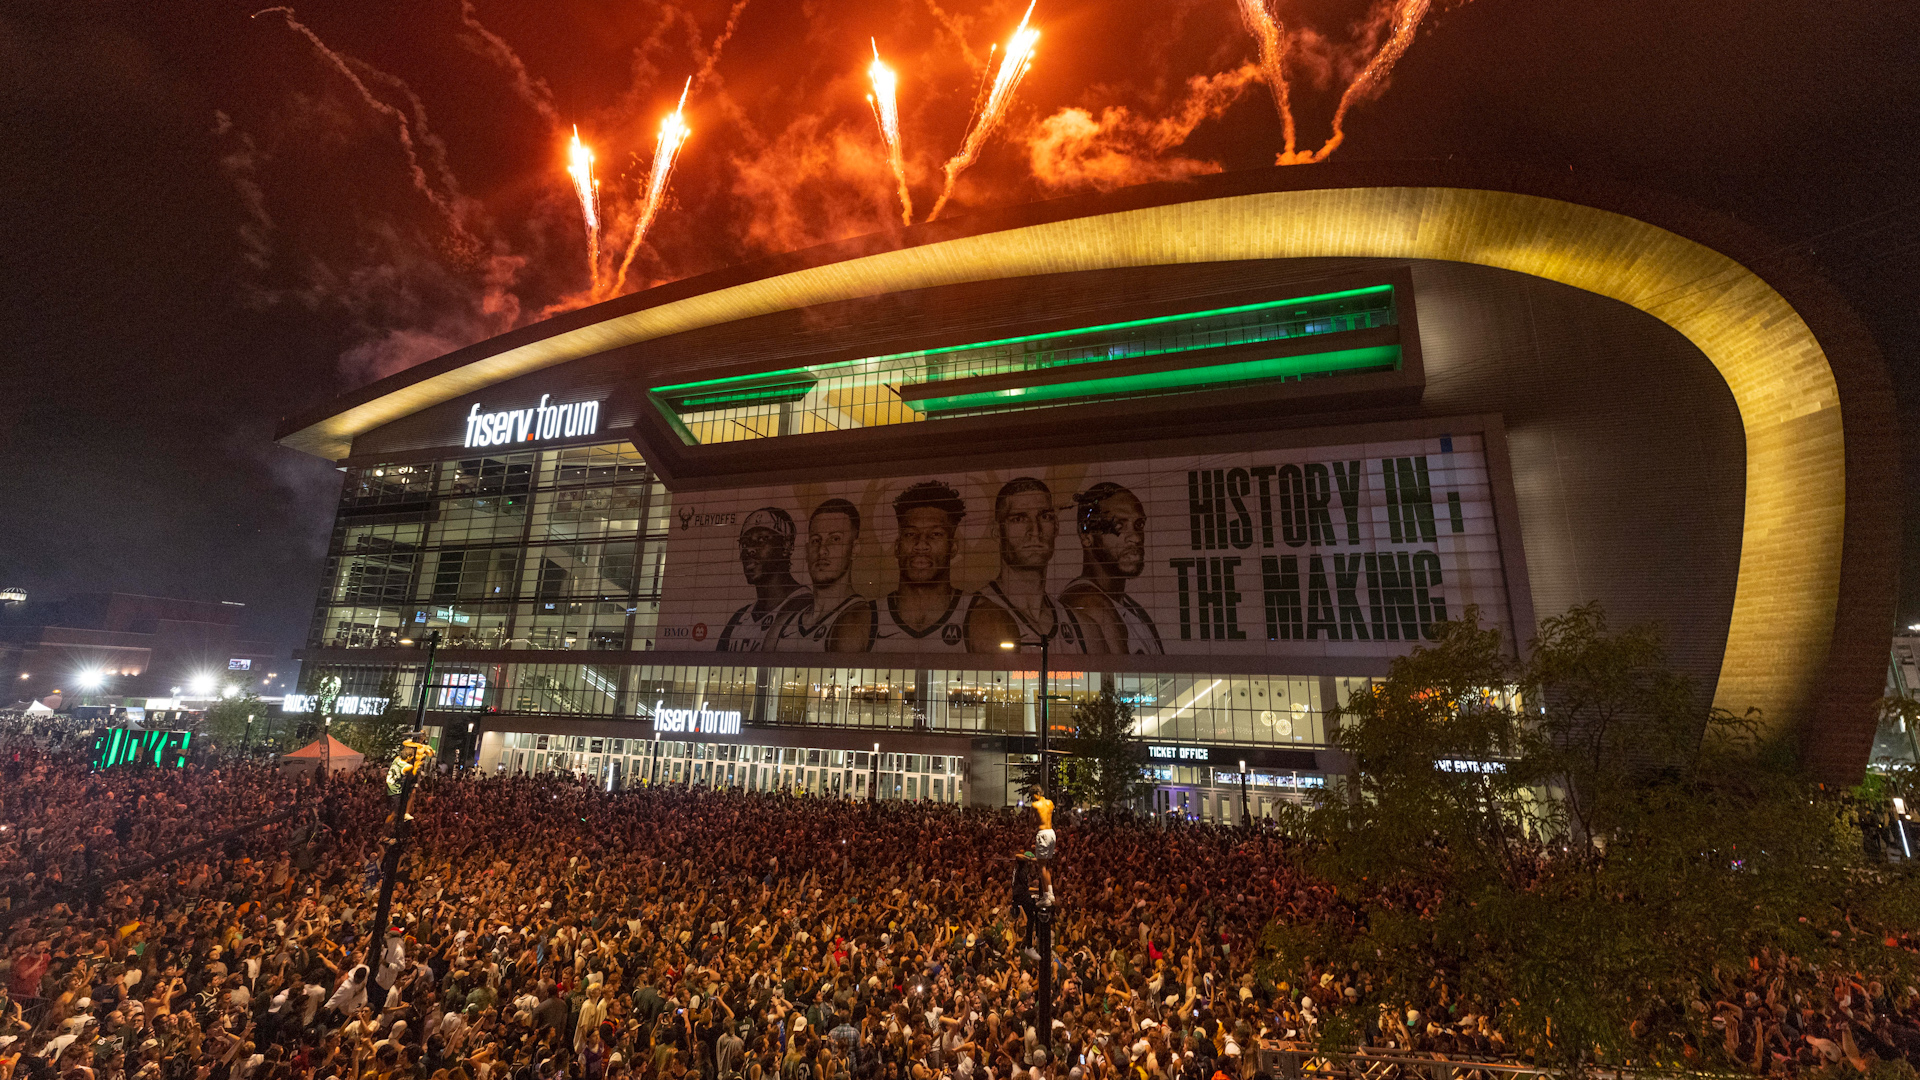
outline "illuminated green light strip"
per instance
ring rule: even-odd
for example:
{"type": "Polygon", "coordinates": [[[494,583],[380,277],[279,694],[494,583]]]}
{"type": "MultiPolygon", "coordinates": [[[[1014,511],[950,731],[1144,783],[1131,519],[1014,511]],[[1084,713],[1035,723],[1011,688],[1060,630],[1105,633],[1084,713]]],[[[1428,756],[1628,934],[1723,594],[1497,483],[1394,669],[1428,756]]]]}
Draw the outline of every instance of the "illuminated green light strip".
{"type": "Polygon", "coordinates": [[[945,347],[880,355],[849,361],[711,380],[654,387],[653,393],[664,395],[707,387],[717,387],[784,376],[816,375],[840,368],[929,356],[1147,326],[1193,321],[1211,317],[1329,301],[1392,292],[1394,285],[1385,284],[1357,289],[1186,313],[1033,334],[945,347]]]}
{"type": "Polygon", "coordinates": [[[1152,391],[1171,391],[1375,368],[1398,368],[1400,360],[1400,345],[1386,345],[1273,359],[1248,361],[1194,368],[1181,368],[1103,379],[1092,379],[920,400],[914,407],[928,413],[1022,405],[1066,399],[1109,396],[1152,391]]]}
{"type": "Polygon", "coordinates": [[[723,406],[756,403],[775,404],[799,400],[805,397],[818,384],[806,383],[789,385],[762,390],[747,390],[731,393],[715,393],[684,397],[668,397],[668,404],[676,410],[685,411],[695,411],[711,409],[723,406]]]}

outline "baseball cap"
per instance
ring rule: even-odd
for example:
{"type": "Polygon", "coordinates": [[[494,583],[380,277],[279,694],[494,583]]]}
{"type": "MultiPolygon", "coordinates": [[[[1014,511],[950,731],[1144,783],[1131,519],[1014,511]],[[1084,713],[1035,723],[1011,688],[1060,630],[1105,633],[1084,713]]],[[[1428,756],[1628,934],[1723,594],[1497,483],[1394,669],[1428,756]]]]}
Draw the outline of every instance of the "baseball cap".
{"type": "Polygon", "coordinates": [[[775,532],[786,540],[792,540],[795,534],[795,527],[791,518],[785,511],[772,507],[763,507],[750,513],[742,524],[741,536],[755,529],[767,529],[775,532]]]}

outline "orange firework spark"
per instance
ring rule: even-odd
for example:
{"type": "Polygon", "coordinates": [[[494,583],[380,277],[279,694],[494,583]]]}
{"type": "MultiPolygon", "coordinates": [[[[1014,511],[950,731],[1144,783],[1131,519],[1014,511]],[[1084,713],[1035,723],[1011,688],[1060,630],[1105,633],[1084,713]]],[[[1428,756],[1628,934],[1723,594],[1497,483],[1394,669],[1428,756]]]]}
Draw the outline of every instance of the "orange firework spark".
{"type": "Polygon", "coordinates": [[[1287,39],[1285,30],[1272,15],[1264,0],[1238,0],[1242,17],[1258,45],[1260,70],[1272,93],[1276,107],[1283,124],[1285,150],[1282,157],[1292,157],[1295,151],[1296,131],[1290,103],[1290,92],[1286,69],[1287,39]]]}
{"type": "MultiPolygon", "coordinates": [[[[1330,138],[1316,151],[1295,150],[1290,117],[1285,150],[1277,157],[1276,165],[1312,164],[1323,161],[1343,143],[1345,137],[1344,126],[1349,111],[1356,105],[1371,99],[1379,93],[1386,77],[1411,45],[1421,23],[1431,6],[1431,0],[1396,0],[1390,20],[1388,37],[1367,65],[1343,93],[1332,121],[1330,138]]],[[[1254,0],[1242,0],[1243,9],[1254,0]]],[[[1264,68],[1265,44],[1262,47],[1264,68]]]]}
{"type": "Polygon", "coordinates": [[[1431,6],[1430,0],[1399,0],[1391,20],[1389,37],[1366,67],[1349,86],[1342,97],[1332,122],[1332,132],[1328,141],[1312,158],[1313,163],[1324,159],[1344,141],[1344,121],[1351,107],[1374,97],[1380,90],[1383,81],[1411,45],[1420,24],[1431,6]]]}
{"type": "Polygon", "coordinates": [[[622,291],[629,268],[659,210],[679,150],[691,131],[684,122],[684,105],[693,80],[690,76],[675,111],[663,120],[648,181],[647,195],[633,235],[618,271],[613,291],[617,295],[622,291]]]}
{"type": "Polygon", "coordinates": [[[951,196],[960,173],[973,164],[988,138],[1003,120],[1017,86],[1031,66],[1032,54],[1040,32],[1027,26],[1034,7],[1031,2],[1002,56],[999,68],[960,150],[944,166],[946,178],[944,189],[928,217],[929,221],[936,219],[951,196]]]}
{"type": "Polygon", "coordinates": [[[598,183],[592,172],[594,156],[590,148],[581,142],[576,125],[573,130],[570,148],[568,171],[581,204],[587,237],[592,292],[596,295],[600,291],[599,236],[600,228],[598,198],[598,183]]]}
{"type": "Polygon", "coordinates": [[[882,62],[877,51],[877,42],[870,39],[874,52],[874,59],[868,71],[874,91],[867,98],[888,151],[889,164],[894,174],[901,206],[903,224],[910,225],[912,220],[912,203],[906,178],[899,123],[896,94],[897,79],[893,70],[882,62]]]}

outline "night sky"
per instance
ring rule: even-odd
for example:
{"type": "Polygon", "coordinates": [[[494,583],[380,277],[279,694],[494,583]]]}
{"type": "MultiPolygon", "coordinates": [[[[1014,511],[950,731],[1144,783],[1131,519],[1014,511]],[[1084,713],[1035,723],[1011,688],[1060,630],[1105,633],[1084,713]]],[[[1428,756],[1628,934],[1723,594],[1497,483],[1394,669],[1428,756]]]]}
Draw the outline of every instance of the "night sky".
{"type": "MultiPolygon", "coordinates": [[[[588,279],[578,212],[564,171],[564,126],[574,124],[598,147],[609,215],[628,216],[660,120],[728,20],[729,0],[473,0],[472,14],[525,60],[525,85],[463,20],[460,0],[299,3],[297,17],[352,62],[376,97],[408,115],[427,192],[412,184],[392,118],[377,111],[280,16],[223,0],[4,0],[0,15],[0,580],[44,597],[108,589],[248,603],[251,632],[289,650],[303,643],[340,478],[331,466],[271,444],[276,420],[392,370],[576,302],[588,279]]],[[[1563,169],[1678,195],[1757,226],[1826,274],[1864,317],[1891,365],[1905,417],[1920,404],[1920,47],[1920,5],[1882,0],[1477,0],[1434,13],[1380,98],[1354,111],[1338,160],[1476,158],[1563,169]]],[[[694,132],[635,280],[650,284],[889,224],[898,214],[864,98],[870,35],[901,71],[901,109],[914,198],[922,215],[938,193],[938,164],[958,146],[978,78],[960,43],[981,56],[1017,23],[1023,0],[752,0],[686,108],[694,132]]],[[[1154,125],[1192,103],[1187,79],[1232,72],[1254,55],[1232,0],[1040,0],[1032,19],[1044,36],[1005,128],[962,181],[949,215],[1194,169],[1268,166],[1280,147],[1280,121],[1262,84],[1216,102],[1183,143],[1156,146],[1154,125]],[[1043,152],[1072,107],[1104,126],[1100,170],[1061,168],[1043,152]]],[[[1318,144],[1366,34],[1367,0],[1281,0],[1272,7],[1290,27],[1308,29],[1293,89],[1304,145],[1318,144]]],[[[1906,565],[1920,555],[1920,435],[1908,425],[1906,565]]],[[[1920,574],[1905,575],[1901,622],[1920,619],[1920,574]]]]}

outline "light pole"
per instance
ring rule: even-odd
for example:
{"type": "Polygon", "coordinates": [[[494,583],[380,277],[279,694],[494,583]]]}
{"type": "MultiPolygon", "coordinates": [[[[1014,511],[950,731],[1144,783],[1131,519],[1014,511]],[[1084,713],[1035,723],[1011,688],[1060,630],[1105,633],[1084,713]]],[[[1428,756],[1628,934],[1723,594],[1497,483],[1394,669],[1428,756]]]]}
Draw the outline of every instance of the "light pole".
{"type": "Polygon", "coordinates": [[[1003,641],[1000,648],[1010,651],[1022,646],[1038,645],[1041,651],[1038,685],[1038,752],[1042,792],[1048,799],[1052,799],[1052,774],[1048,757],[1048,691],[1050,638],[1053,634],[1039,635],[1037,642],[1025,639],[1003,641]]]}
{"type": "Polygon", "coordinates": [[[1252,821],[1249,800],[1249,779],[1247,767],[1247,763],[1244,759],[1239,761],[1239,772],[1242,800],[1243,826],[1251,827],[1252,821]]]}
{"type": "Polygon", "coordinates": [[[878,770],[880,747],[880,743],[875,741],[871,758],[870,803],[877,804],[878,784],[878,770]]]}
{"type": "MultiPolygon", "coordinates": [[[[1048,1050],[1051,1064],[1052,1041],[1051,1036],[1053,979],[1052,928],[1054,909],[1050,901],[1030,910],[1030,915],[1037,920],[1037,943],[1040,956],[1036,994],[1036,1026],[1042,1046],[1048,1050]]],[[[1039,673],[1038,750],[1041,794],[1050,801],[1052,797],[1052,776],[1048,754],[1048,689],[1050,633],[1039,635],[1037,643],[1041,651],[1041,663],[1039,673]]],[[[1022,645],[1036,644],[1023,639],[1001,642],[1001,649],[1010,651],[1022,645]]]]}
{"type": "MultiPolygon", "coordinates": [[[[383,863],[383,877],[372,930],[372,940],[369,953],[370,969],[377,973],[384,930],[388,924],[395,885],[405,841],[410,832],[410,801],[419,773],[418,766],[407,770],[402,776],[398,802],[393,814],[393,835],[383,863]]],[[[429,689],[432,682],[434,658],[442,637],[438,630],[432,630],[427,637],[427,658],[421,677],[417,702],[415,732],[424,731],[429,689]]],[[[402,752],[412,753],[411,747],[403,747],[402,752]]]]}

